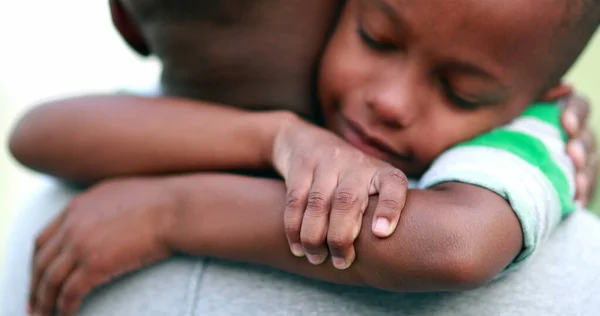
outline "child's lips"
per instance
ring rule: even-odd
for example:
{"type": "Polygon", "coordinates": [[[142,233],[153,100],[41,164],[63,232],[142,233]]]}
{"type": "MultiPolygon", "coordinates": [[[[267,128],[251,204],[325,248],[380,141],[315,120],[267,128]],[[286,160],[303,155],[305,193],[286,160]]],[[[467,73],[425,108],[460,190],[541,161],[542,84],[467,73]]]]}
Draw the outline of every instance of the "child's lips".
{"type": "Polygon", "coordinates": [[[376,158],[389,162],[394,162],[394,161],[407,163],[413,159],[410,155],[399,153],[386,144],[374,137],[368,135],[356,124],[347,119],[342,117],[340,120],[340,133],[347,141],[360,150],[376,158]]]}

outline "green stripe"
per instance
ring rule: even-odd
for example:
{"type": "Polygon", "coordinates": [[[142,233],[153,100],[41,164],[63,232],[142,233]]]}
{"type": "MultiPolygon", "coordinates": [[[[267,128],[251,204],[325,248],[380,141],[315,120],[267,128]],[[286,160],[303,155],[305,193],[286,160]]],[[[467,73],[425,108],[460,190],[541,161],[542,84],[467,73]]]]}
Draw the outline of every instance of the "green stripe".
{"type": "Polygon", "coordinates": [[[555,127],[560,131],[563,141],[567,141],[568,138],[567,135],[562,127],[560,120],[561,110],[560,106],[554,102],[539,102],[541,103],[536,103],[528,107],[520,117],[532,117],[538,119],[551,125],[555,127]]]}
{"type": "Polygon", "coordinates": [[[469,146],[482,146],[505,150],[521,158],[531,165],[540,169],[543,174],[547,177],[554,187],[559,197],[561,205],[561,211],[563,218],[575,210],[573,199],[570,195],[570,189],[568,180],[566,176],[552,158],[544,144],[539,140],[529,135],[520,132],[498,129],[461,144],[456,147],[469,146]]]}

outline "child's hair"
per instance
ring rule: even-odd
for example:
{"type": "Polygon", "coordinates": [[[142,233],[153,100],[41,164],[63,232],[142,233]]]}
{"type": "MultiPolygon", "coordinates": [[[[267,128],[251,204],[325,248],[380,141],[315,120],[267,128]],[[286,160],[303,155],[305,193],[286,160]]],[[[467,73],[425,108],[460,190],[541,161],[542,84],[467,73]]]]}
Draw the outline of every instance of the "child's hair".
{"type": "MultiPolygon", "coordinates": [[[[159,51],[167,54],[163,58],[171,54],[188,54],[187,49],[176,49],[190,46],[194,36],[194,24],[205,26],[209,28],[247,25],[270,17],[260,13],[267,6],[274,0],[178,0],[112,0],[121,2],[137,23],[150,46],[155,46],[155,54],[159,51]]],[[[588,42],[600,23],[600,0],[549,0],[553,1],[563,1],[565,15],[562,22],[557,24],[552,51],[547,55],[550,59],[547,84],[542,88],[546,89],[556,84],[575,61],[588,42]]],[[[204,42],[197,45],[211,45],[204,42]]]]}
{"type": "Polygon", "coordinates": [[[198,21],[224,26],[235,24],[243,20],[247,22],[248,16],[252,16],[253,8],[261,5],[266,1],[228,0],[179,0],[175,1],[171,0],[121,0],[125,6],[129,9],[138,22],[142,24],[147,23],[165,24],[166,23],[182,23],[198,21]]]}
{"type": "MultiPolygon", "coordinates": [[[[229,38],[217,32],[230,29],[242,29],[256,22],[270,18],[260,10],[274,1],[272,0],[175,0],[110,0],[113,7],[121,7],[123,12],[119,13],[131,17],[137,29],[142,35],[151,52],[157,55],[162,59],[177,59],[181,57],[192,60],[191,54],[198,51],[197,47],[207,48],[219,46],[215,42],[228,42],[229,38]],[[205,37],[212,33],[216,35],[205,37]]],[[[120,29],[121,35],[126,36],[124,30],[120,29]]],[[[131,41],[126,39],[131,46],[131,41]]]]}

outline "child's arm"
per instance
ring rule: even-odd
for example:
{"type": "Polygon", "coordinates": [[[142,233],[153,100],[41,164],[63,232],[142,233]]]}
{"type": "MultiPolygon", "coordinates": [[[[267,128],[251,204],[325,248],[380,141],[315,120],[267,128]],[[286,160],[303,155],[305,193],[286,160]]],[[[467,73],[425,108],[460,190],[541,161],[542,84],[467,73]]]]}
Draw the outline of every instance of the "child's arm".
{"type": "MultiPolygon", "coordinates": [[[[286,181],[287,193],[284,221],[288,240],[293,253],[299,256],[306,254],[311,263],[320,264],[326,257],[328,249],[333,257],[333,264],[340,269],[348,268],[355,258],[354,242],[363,220],[362,213],[366,207],[369,195],[380,194],[372,229],[376,236],[385,237],[392,233],[405,201],[407,180],[402,172],[363,154],[340,139],[323,130],[300,124],[283,127],[275,140],[273,159],[275,165],[286,181]],[[384,225],[378,225],[382,218],[384,225]],[[381,178],[387,182],[379,183],[381,178]]],[[[566,136],[560,126],[560,108],[555,104],[535,104],[510,124],[480,136],[449,150],[436,160],[421,181],[421,188],[434,188],[439,184],[455,182],[477,186],[495,193],[506,200],[520,222],[523,238],[523,249],[510,268],[530,257],[540,243],[546,239],[562,218],[574,210],[574,169],[565,149],[566,136]]]]}
{"type": "Polygon", "coordinates": [[[346,270],[336,271],[330,263],[316,266],[290,256],[282,222],[284,214],[280,210],[285,204],[284,196],[285,188],[280,182],[218,175],[178,178],[172,182],[189,208],[180,211],[166,237],[166,243],[176,251],[263,264],[330,282],[373,287],[394,291],[442,291],[471,289],[485,284],[505,268],[520,251],[522,243],[519,223],[506,201],[488,190],[469,185],[457,183],[443,184],[429,190],[411,190],[408,194],[406,203],[396,231],[389,238],[381,239],[371,235],[371,225],[377,198],[372,196],[356,244],[357,260],[346,270]],[[208,190],[200,196],[197,191],[198,185],[208,190]],[[202,208],[218,210],[218,212],[202,212],[202,208]]]}
{"type": "MultiPolygon", "coordinates": [[[[488,190],[464,184],[444,184],[429,190],[410,190],[397,231],[387,239],[379,239],[370,234],[370,224],[363,225],[356,244],[357,261],[344,271],[334,269],[331,264],[315,266],[300,258],[294,257],[289,251],[282,222],[286,188],[281,181],[229,175],[200,174],[185,176],[174,176],[164,179],[122,179],[105,182],[76,198],[66,209],[38,238],[31,294],[33,308],[52,311],[57,301],[66,309],[76,308],[78,301],[100,283],[163,258],[174,252],[181,252],[263,264],[318,279],[338,283],[379,288],[394,291],[440,291],[469,289],[483,285],[506,267],[518,253],[522,244],[519,224],[507,201],[488,190]],[[42,259],[55,252],[62,254],[51,260],[42,259]]],[[[370,223],[374,209],[369,206],[364,223],[370,223]]],[[[370,205],[378,203],[373,196],[370,205]]]]}
{"type": "Polygon", "coordinates": [[[284,112],[248,112],[220,105],[174,98],[129,96],[125,95],[91,96],[51,102],[34,109],[23,118],[16,128],[10,140],[10,147],[13,154],[21,163],[36,170],[71,181],[89,183],[111,177],[148,174],[160,174],[209,170],[258,169],[270,168],[261,156],[262,149],[259,145],[267,143],[263,138],[272,138],[270,134],[294,115],[284,112]]]}
{"type": "Polygon", "coordinates": [[[320,279],[340,283],[376,287],[396,291],[432,291],[469,289],[486,283],[511,264],[518,264],[531,255],[564,213],[572,211],[573,186],[564,154],[564,147],[558,127],[558,113],[556,107],[541,105],[529,110],[511,125],[487,134],[444,154],[421,182],[430,189],[409,191],[397,230],[388,238],[380,239],[369,233],[377,201],[372,197],[356,243],[357,261],[344,271],[335,271],[330,264],[314,266],[289,254],[282,221],[285,216],[280,210],[287,203],[284,193],[286,189],[279,181],[220,175],[177,176],[166,179],[115,180],[101,185],[75,199],[62,216],[40,235],[36,257],[43,258],[58,247],[62,249],[62,257],[36,266],[32,291],[32,304],[45,304],[36,295],[53,298],[63,293],[57,300],[64,304],[65,297],[72,299],[66,306],[75,306],[87,291],[115,273],[121,274],[176,252],[182,252],[264,264],[320,279]],[[71,259],[79,263],[71,274],[57,274],[71,259]],[[122,227],[136,227],[130,231],[122,227]],[[104,260],[90,260],[98,256],[104,260]]]}
{"type": "Polygon", "coordinates": [[[561,220],[576,210],[575,197],[575,172],[573,164],[566,152],[565,145],[567,137],[560,125],[560,108],[555,104],[540,103],[531,106],[519,117],[507,125],[496,129],[450,149],[439,157],[420,181],[420,188],[434,187],[441,183],[456,182],[479,186],[497,194],[507,201],[518,219],[521,227],[523,242],[523,247],[519,255],[510,266],[511,270],[530,257],[548,237],[561,220]]]}

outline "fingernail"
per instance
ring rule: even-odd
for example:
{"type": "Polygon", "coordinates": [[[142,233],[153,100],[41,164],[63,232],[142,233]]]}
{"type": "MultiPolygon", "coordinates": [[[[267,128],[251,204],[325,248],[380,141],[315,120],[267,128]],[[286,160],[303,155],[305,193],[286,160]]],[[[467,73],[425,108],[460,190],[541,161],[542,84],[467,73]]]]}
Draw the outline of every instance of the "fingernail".
{"type": "Polygon", "coordinates": [[[321,255],[314,255],[308,254],[306,255],[310,263],[314,265],[318,265],[322,264],[325,260],[325,256],[321,255]]]}
{"type": "Polygon", "coordinates": [[[292,244],[291,246],[291,250],[294,255],[294,256],[299,257],[304,257],[305,255],[304,249],[303,248],[301,244],[292,244]]]}
{"type": "Polygon", "coordinates": [[[391,225],[390,221],[386,218],[381,217],[376,220],[376,221],[373,229],[376,234],[385,236],[389,235],[390,225],[391,225]]]}
{"type": "Polygon", "coordinates": [[[571,111],[567,111],[565,114],[565,124],[567,128],[572,130],[573,131],[577,131],[579,128],[579,121],[576,115],[571,111]]]}
{"type": "Polygon", "coordinates": [[[350,265],[348,263],[344,258],[337,257],[333,257],[332,260],[334,267],[339,270],[343,270],[347,269],[350,265]]]}

